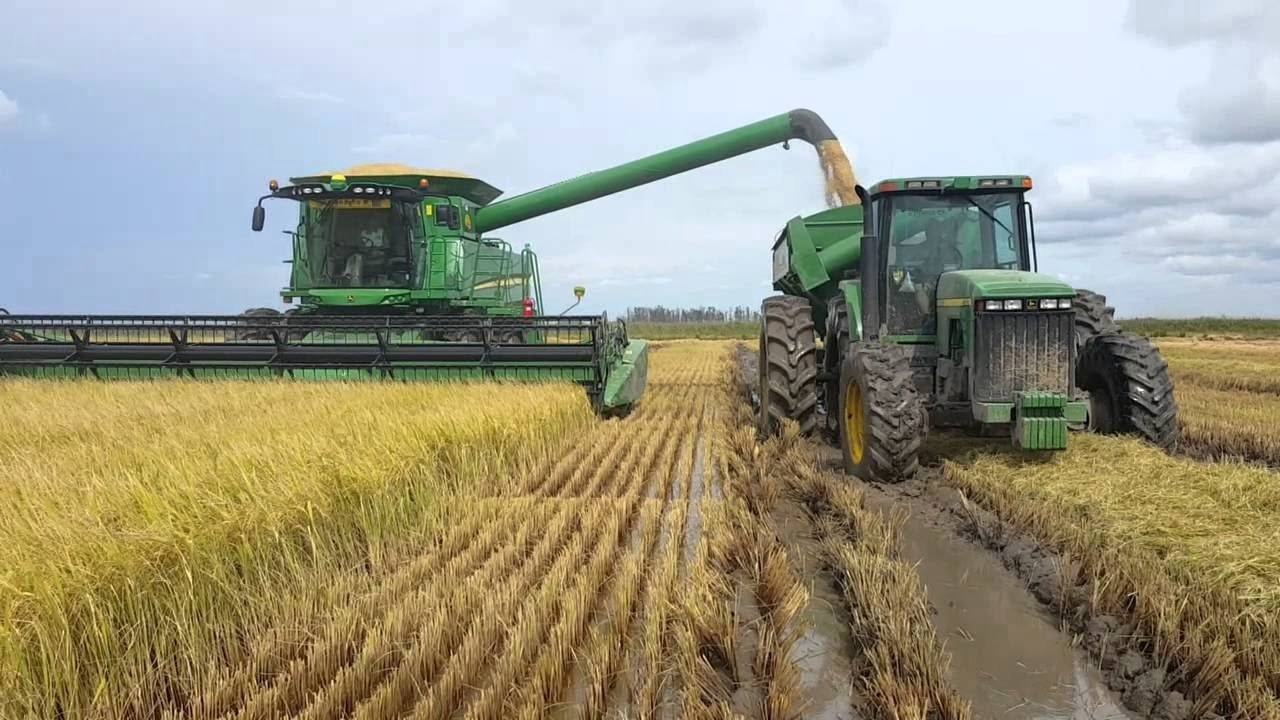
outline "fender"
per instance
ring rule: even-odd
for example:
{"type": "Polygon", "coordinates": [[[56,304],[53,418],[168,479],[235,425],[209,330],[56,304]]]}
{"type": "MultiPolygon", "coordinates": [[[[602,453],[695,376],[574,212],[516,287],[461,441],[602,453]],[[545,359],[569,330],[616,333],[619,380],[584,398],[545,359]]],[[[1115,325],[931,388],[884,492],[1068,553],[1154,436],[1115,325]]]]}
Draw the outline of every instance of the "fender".
{"type": "Polygon", "coordinates": [[[843,280],[838,285],[839,290],[843,295],[847,304],[848,312],[849,336],[851,342],[857,342],[863,338],[862,318],[862,304],[860,280],[843,280]]]}

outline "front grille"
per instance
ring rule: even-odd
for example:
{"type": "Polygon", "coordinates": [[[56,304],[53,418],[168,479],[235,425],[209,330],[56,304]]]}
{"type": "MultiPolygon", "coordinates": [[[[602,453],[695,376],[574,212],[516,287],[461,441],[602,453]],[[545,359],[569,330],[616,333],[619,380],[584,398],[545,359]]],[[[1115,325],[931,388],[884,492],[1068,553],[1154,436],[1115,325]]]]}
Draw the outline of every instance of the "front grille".
{"type": "Polygon", "coordinates": [[[975,400],[1010,402],[1015,392],[1035,390],[1070,394],[1074,369],[1074,316],[1072,312],[986,312],[977,314],[974,368],[975,400]]]}

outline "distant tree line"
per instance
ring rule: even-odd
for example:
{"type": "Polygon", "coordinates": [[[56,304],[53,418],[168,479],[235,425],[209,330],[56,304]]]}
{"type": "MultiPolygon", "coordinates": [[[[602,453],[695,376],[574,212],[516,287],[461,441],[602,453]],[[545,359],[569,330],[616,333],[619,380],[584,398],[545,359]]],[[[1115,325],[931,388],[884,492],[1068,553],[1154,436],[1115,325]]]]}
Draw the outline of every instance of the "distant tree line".
{"type": "Polygon", "coordinates": [[[649,307],[628,307],[624,319],[633,323],[713,323],[736,322],[759,322],[759,311],[745,306],[726,308],[707,307],[691,308],[668,308],[660,305],[649,307]]]}

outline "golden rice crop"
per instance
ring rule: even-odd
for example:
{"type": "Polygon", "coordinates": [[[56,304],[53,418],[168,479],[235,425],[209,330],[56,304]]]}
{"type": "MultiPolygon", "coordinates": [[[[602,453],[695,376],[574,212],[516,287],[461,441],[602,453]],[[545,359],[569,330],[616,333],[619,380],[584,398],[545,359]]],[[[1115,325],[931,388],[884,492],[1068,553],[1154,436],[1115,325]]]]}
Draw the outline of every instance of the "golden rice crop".
{"type": "Polygon", "coordinates": [[[180,381],[157,383],[4,382],[0,444],[0,690],[10,715],[155,715],[160,704],[214,682],[214,668],[253,653],[250,638],[268,636],[314,597],[330,593],[330,581],[351,567],[383,568],[417,540],[431,538],[450,510],[437,504],[438,497],[532,466],[592,421],[582,391],[575,387],[326,384],[180,381]]]}
{"type": "Polygon", "coordinates": [[[1161,353],[1169,361],[1170,369],[1179,388],[1190,385],[1219,390],[1264,393],[1280,395],[1280,342],[1208,341],[1165,341],[1159,342],[1161,353]]]}
{"type": "Polygon", "coordinates": [[[1095,611],[1135,619],[1159,656],[1176,659],[1192,676],[1189,681],[1201,691],[1203,703],[1221,700],[1234,718],[1280,718],[1280,551],[1280,486],[1273,472],[1237,464],[1209,464],[1169,456],[1134,440],[1079,434],[1068,451],[1039,462],[997,449],[979,450],[945,463],[945,479],[1005,519],[1081,562],[1081,578],[1094,578],[1092,603],[1095,611]]]}
{"type": "Polygon", "coordinates": [[[1181,426],[1180,448],[1196,456],[1214,459],[1237,457],[1265,463],[1274,467],[1280,466],[1280,396],[1213,389],[1193,384],[1180,384],[1175,391],[1179,402],[1179,419],[1181,426]]]}

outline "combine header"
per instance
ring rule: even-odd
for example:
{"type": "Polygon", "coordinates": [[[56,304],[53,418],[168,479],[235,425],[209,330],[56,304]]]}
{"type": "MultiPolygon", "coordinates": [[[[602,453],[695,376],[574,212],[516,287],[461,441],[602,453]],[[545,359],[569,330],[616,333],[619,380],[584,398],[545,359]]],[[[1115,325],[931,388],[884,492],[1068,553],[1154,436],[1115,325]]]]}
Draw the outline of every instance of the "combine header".
{"type": "Polygon", "coordinates": [[[279,295],[290,311],[256,307],[236,316],[162,316],[0,315],[0,375],[118,379],[160,377],[439,381],[490,379],[533,382],[555,380],[580,383],[599,412],[626,411],[643,395],[647,366],[647,344],[629,337],[624,323],[600,317],[545,314],[536,254],[526,245],[518,251],[492,232],[533,218],[789,140],[806,140],[817,149],[836,177],[851,173],[833,134],[817,114],[798,109],[615,167],[590,173],[495,203],[501,192],[482,180],[458,172],[418,169],[401,165],[368,165],[292,178],[288,186],[273,181],[253,211],[252,229],[265,227],[266,199],[297,203],[297,222],[287,233],[292,246],[290,281],[279,295]]]}

